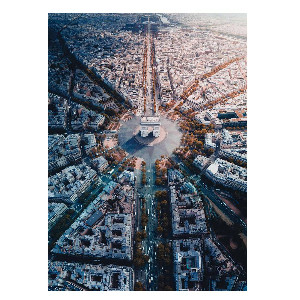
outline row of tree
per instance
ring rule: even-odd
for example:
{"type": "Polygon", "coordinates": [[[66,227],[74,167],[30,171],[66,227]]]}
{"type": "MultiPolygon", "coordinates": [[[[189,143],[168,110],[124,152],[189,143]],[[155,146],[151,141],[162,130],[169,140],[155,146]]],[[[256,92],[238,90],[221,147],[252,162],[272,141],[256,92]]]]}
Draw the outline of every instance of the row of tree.
{"type": "Polygon", "coordinates": [[[159,186],[162,186],[167,184],[167,169],[172,167],[172,163],[163,156],[162,156],[160,161],[158,158],[155,162],[155,171],[156,177],[155,184],[159,186]],[[162,162],[164,161],[164,166],[162,166],[162,162]]]}
{"type": "Polygon", "coordinates": [[[176,154],[183,160],[188,159],[194,160],[197,155],[206,155],[204,147],[205,137],[207,133],[214,133],[214,126],[215,125],[211,124],[207,126],[198,122],[198,121],[184,117],[180,125],[181,130],[183,131],[183,135],[181,139],[181,143],[183,147],[176,150],[176,154]]]}
{"type": "Polygon", "coordinates": [[[157,247],[157,260],[159,268],[158,285],[158,290],[161,291],[170,291],[174,290],[173,264],[172,251],[171,246],[167,243],[160,243],[157,247]]]}
{"type": "Polygon", "coordinates": [[[161,190],[163,191],[157,191],[155,194],[157,202],[157,221],[158,219],[157,233],[165,238],[169,235],[172,229],[171,227],[170,204],[169,200],[169,196],[166,190],[161,190]]]}
{"type": "Polygon", "coordinates": [[[142,163],[142,169],[141,167],[142,175],[142,185],[146,185],[147,180],[146,179],[146,163],[144,160],[142,163]]]}
{"type": "Polygon", "coordinates": [[[133,263],[136,268],[142,268],[148,262],[149,258],[149,256],[144,254],[142,250],[142,247],[141,242],[137,242],[137,240],[135,240],[134,252],[133,259],[133,263]]]}
{"type": "Polygon", "coordinates": [[[135,243],[134,250],[134,255],[133,262],[135,267],[140,268],[144,266],[147,262],[149,260],[149,256],[144,254],[142,250],[142,242],[147,236],[146,230],[144,229],[147,224],[148,220],[148,217],[146,213],[145,202],[146,202],[144,198],[142,200],[142,207],[141,224],[143,228],[142,230],[137,232],[135,236],[134,245],[135,243]]]}

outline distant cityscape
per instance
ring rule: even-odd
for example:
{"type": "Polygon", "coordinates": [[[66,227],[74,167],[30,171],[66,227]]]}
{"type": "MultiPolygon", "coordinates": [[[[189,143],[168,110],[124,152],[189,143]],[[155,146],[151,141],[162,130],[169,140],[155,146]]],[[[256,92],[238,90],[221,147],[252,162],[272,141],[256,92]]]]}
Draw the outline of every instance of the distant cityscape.
{"type": "Polygon", "coordinates": [[[247,14],[95,14],[78,14],[50,13],[48,17],[48,291],[247,291],[247,14]]]}

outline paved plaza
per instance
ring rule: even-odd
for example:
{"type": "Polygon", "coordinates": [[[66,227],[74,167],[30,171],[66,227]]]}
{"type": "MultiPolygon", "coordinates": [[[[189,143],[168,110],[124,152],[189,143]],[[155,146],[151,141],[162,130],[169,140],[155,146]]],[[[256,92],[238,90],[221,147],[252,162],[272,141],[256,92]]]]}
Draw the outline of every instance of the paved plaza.
{"type": "Polygon", "coordinates": [[[166,135],[164,139],[158,143],[152,143],[152,146],[147,146],[142,144],[138,142],[136,138],[137,130],[140,124],[140,117],[135,117],[130,120],[126,122],[122,122],[122,125],[119,132],[119,139],[120,145],[124,150],[130,154],[144,159],[147,164],[153,163],[157,159],[162,155],[171,155],[173,150],[180,145],[180,140],[182,135],[177,124],[174,122],[165,118],[166,117],[161,117],[161,125],[164,129],[166,131],[166,135]]]}

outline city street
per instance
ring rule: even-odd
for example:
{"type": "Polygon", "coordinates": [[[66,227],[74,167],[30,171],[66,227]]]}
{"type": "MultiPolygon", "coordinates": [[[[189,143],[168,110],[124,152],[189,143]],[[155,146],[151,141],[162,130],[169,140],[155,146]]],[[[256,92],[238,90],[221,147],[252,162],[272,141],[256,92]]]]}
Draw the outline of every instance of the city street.
{"type": "MultiPolygon", "coordinates": [[[[157,271],[158,271],[156,263],[156,251],[155,249],[159,241],[159,239],[156,234],[157,221],[156,214],[155,191],[163,189],[155,186],[155,171],[154,164],[150,164],[146,166],[146,175],[147,181],[145,186],[141,186],[140,181],[141,183],[141,172],[136,172],[137,176],[137,187],[139,195],[140,196],[136,198],[142,198],[144,197],[146,201],[145,205],[148,216],[148,223],[146,227],[147,237],[142,243],[145,254],[149,255],[149,261],[146,265],[144,269],[144,274],[138,271],[136,273],[137,277],[136,280],[141,281],[152,290],[157,286],[157,271]],[[151,282],[151,277],[153,279],[151,282]]],[[[141,230],[140,223],[140,217],[142,204],[140,200],[138,200],[137,205],[137,214],[136,218],[139,225],[139,230],[141,230]]]]}
{"type": "Polygon", "coordinates": [[[195,175],[190,177],[195,180],[197,185],[200,189],[204,196],[206,197],[214,203],[233,223],[238,224],[240,225],[244,234],[247,235],[247,226],[244,221],[229,208],[213,191],[213,188],[209,187],[208,187],[201,181],[200,176],[195,175]]]}

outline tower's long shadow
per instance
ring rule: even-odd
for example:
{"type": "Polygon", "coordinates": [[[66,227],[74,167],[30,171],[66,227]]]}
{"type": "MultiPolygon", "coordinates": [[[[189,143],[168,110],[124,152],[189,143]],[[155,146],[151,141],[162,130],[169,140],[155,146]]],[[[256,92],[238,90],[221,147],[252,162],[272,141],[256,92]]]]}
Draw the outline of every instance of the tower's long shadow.
{"type": "Polygon", "coordinates": [[[134,136],[127,141],[121,146],[124,150],[130,154],[134,154],[140,150],[146,147],[148,146],[146,146],[141,144],[136,141],[135,136],[134,136]]]}

